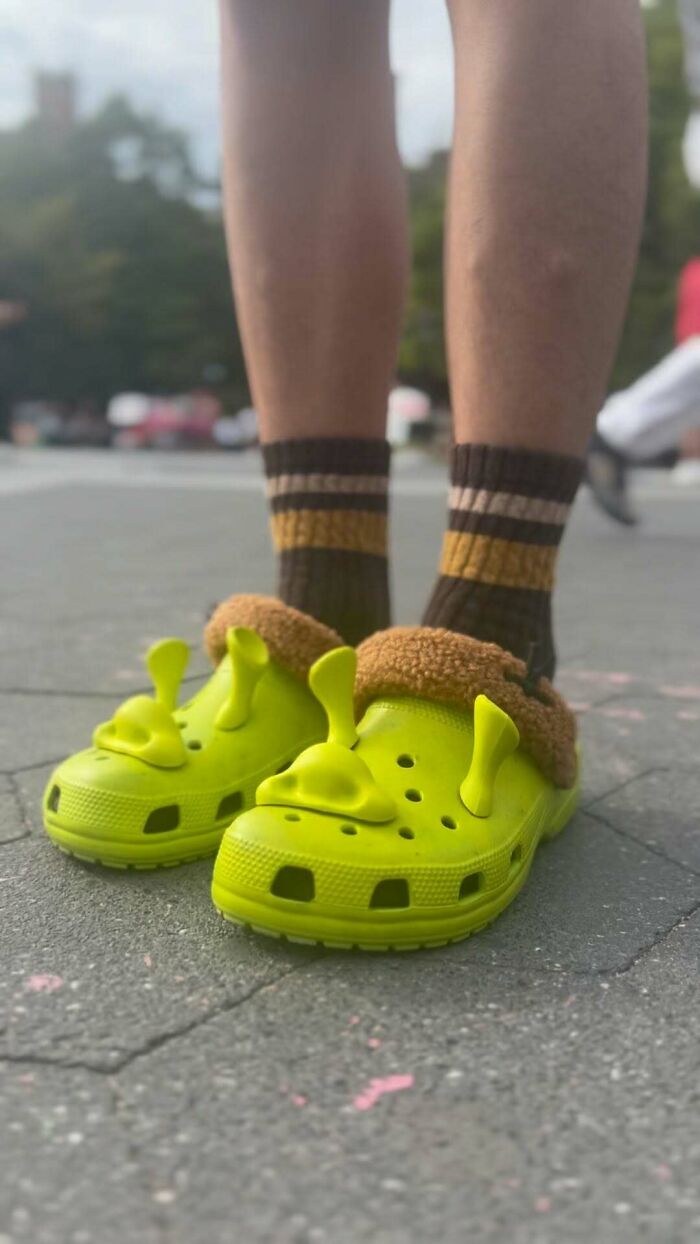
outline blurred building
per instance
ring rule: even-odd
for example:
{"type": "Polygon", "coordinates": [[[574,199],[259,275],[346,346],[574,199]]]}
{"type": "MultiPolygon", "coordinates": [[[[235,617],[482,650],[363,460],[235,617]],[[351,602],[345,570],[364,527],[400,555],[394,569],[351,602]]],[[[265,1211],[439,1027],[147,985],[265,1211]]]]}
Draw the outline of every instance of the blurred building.
{"type": "Polygon", "coordinates": [[[72,74],[43,71],[39,71],[35,76],[34,83],[35,113],[36,119],[44,132],[54,140],[64,139],[74,128],[76,121],[76,79],[72,74]]]}

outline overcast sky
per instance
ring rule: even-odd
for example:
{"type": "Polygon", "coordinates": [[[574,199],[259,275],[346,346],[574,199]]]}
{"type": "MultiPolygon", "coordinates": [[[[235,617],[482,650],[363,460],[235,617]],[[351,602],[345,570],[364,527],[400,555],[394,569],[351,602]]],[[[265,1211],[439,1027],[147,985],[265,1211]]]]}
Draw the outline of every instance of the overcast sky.
{"type": "MultiPolygon", "coordinates": [[[[88,111],[113,91],[125,91],[139,104],[158,112],[193,135],[200,160],[208,174],[216,169],[218,144],[216,108],[216,0],[121,0],[110,6],[95,0],[0,0],[0,127],[11,125],[26,116],[31,107],[31,81],[33,68],[70,69],[80,78],[80,107],[88,111]]],[[[399,138],[406,159],[420,162],[431,149],[448,143],[451,121],[451,62],[445,6],[440,0],[394,0],[392,39],[394,66],[399,78],[399,138]]]]}

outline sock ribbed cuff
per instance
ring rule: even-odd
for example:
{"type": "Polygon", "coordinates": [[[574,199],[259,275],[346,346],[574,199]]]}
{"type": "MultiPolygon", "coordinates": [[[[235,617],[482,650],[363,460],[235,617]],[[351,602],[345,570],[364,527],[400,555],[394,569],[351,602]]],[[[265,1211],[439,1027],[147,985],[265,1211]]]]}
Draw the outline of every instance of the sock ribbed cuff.
{"type": "Polygon", "coordinates": [[[274,442],[263,447],[273,543],[278,555],[280,599],[338,630],[348,642],[355,643],[373,631],[389,624],[389,599],[387,554],[389,447],[387,441],[361,438],[317,438],[274,442]]]}
{"type": "Polygon", "coordinates": [[[441,626],[500,645],[530,663],[537,673],[554,674],[554,650],[551,632],[551,599],[558,549],[583,470],[582,460],[548,453],[478,445],[456,445],[452,454],[448,529],[444,537],[439,577],[423,620],[426,625],[441,626]]]}

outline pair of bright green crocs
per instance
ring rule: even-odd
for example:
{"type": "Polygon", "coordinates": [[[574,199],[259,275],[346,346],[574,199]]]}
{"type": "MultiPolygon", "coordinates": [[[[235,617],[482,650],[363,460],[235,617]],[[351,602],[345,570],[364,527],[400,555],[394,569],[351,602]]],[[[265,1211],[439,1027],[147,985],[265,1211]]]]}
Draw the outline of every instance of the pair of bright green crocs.
{"type": "Polygon", "coordinates": [[[207,626],[205,641],[217,668],[194,698],[178,707],[178,691],[187,660],[186,644],[164,639],[147,654],[156,697],[135,696],[94,732],[93,745],[58,766],[44,794],[44,819],[48,834],[60,848],[83,859],[117,867],[172,866],[218,852],[212,883],[213,903],[225,917],[266,933],[343,948],[406,949],[441,945],[467,936],[490,923],[512,901],[526,879],[538,843],[560,831],[574,812],[578,789],[574,717],[546,679],[532,684],[523,663],[496,647],[441,630],[397,628],[375,635],[353,651],[325,626],[276,600],[240,595],[220,605],[207,626]]]}

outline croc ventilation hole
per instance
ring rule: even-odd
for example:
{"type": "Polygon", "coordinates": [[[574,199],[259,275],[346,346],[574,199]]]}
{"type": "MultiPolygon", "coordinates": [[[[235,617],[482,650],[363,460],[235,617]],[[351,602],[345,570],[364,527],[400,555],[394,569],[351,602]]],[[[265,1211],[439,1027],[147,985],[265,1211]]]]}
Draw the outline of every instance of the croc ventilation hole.
{"type": "Polygon", "coordinates": [[[451,817],[446,815],[441,818],[441,823],[444,827],[448,829],[453,830],[457,828],[457,822],[451,817]]]}
{"type": "Polygon", "coordinates": [[[177,725],[180,730],[184,729],[187,725],[187,721],[185,720],[181,720],[176,722],[177,725]]]}
{"type": "Polygon", "coordinates": [[[398,831],[399,836],[407,840],[413,840],[415,836],[414,832],[410,828],[406,827],[401,827],[398,831]]]}
{"type": "Polygon", "coordinates": [[[51,790],[47,802],[47,806],[48,810],[54,813],[58,812],[61,793],[59,785],[54,785],[51,790]]]}
{"type": "Polygon", "coordinates": [[[411,768],[415,765],[415,761],[413,757],[407,754],[402,754],[397,757],[397,765],[403,768],[411,768]]]}
{"type": "Polygon", "coordinates": [[[417,803],[422,801],[423,795],[419,790],[415,789],[408,789],[405,793],[405,797],[408,801],[417,803]]]}
{"type": "Polygon", "coordinates": [[[460,886],[459,897],[460,900],[470,897],[479,891],[483,876],[479,873],[474,873],[464,877],[460,886]]]}
{"type": "Polygon", "coordinates": [[[187,742],[187,748],[194,751],[201,750],[203,744],[198,740],[194,739],[187,742]]]}
{"type": "Polygon", "coordinates": [[[292,812],[285,814],[285,820],[291,822],[297,822],[301,820],[300,814],[292,812]]]}
{"type": "Polygon", "coordinates": [[[226,818],[230,818],[236,813],[242,809],[243,803],[243,797],[241,791],[237,791],[224,797],[221,801],[217,810],[216,817],[216,821],[226,818]]]}
{"type": "Polygon", "coordinates": [[[511,854],[510,861],[511,865],[512,865],[520,861],[522,857],[522,844],[518,844],[513,850],[511,854]]]}
{"type": "Polygon", "coordinates": [[[278,871],[271,888],[271,892],[274,896],[299,902],[311,902],[315,896],[315,888],[314,875],[309,869],[290,866],[285,866],[278,871]]]}
{"type": "Polygon", "coordinates": [[[410,903],[408,882],[404,879],[387,879],[378,883],[375,888],[370,903],[370,909],[393,909],[409,907],[410,903]]]}
{"type": "Polygon", "coordinates": [[[177,828],[180,822],[180,810],[178,805],[168,805],[154,810],[148,817],[143,830],[144,834],[151,834],[168,832],[177,828]]]}
{"type": "Polygon", "coordinates": [[[341,831],[344,835],[351,836],[356,836],[358,831],[354,825],[349,824],[345,824],[340,827],[341,831]]]}

